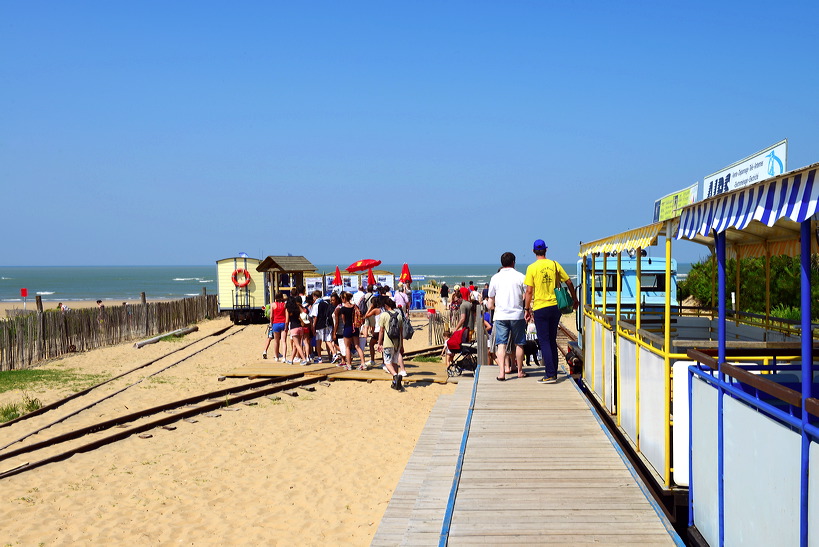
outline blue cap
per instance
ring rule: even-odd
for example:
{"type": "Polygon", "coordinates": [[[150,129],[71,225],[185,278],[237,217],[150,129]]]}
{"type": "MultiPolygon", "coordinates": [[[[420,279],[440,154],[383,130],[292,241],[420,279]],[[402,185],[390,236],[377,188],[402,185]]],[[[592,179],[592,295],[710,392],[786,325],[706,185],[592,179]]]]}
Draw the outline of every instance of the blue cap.
{"type": "Polygon", "coordinates": [[[544,251],[548,248],[545,243],[542,239],[536,239],[533,246],[533,251],[544,251]]]}

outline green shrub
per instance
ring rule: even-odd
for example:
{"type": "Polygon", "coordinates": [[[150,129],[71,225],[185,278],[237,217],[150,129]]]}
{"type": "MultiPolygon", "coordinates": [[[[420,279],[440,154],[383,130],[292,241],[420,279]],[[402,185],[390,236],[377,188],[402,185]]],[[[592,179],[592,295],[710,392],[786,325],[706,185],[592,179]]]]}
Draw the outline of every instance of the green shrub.
{"type": "Polygon", "coordinates": [[[417,362],[434,363],[441,362],[441,357],[437,356],[420,356],[413,358],[412,361],[417,362]]]}
{"type": "Polygon", "coordinates": [[[41,401],[38,398],[30,397],[24,390],[23,395],[23,402],[22,409],[26,414],[40,409],[43,406],[41,401]]]}
{"type": "Polygon", "coordinates": [[[8,404],[0,406],[0,423],[7,422],[17,418],[21,415],[20,410],[19,404],[15,403],[8,403],[8,404]]]}
{"type": "MultiPolygon", "coordinates": [[[[775,256],[770,258],[770,304],[773,309],[785,310],[794,307],[798,316],[800,305],[800,257],[775,256]]],[[[744,258],[740,263],[739,311],[764,314],[766,305],[765,258],[744,258]]],[[[693,265],[686,280],[678,285],[678,297],[681,301],[690,296],[705,306],[712,306],[712,294],[716,299],[716,261],[711,257],[693,265]]],[[[811,315],[814,319],[819,317],[819,260],[812,256],[811,266],[812,306],[811,315]]],[[[731,292],[736,292],[736,259],[729,259],[726,263],[726,306],[731,309],[731,292]]],[[[717,307],[718,303],[714,300],[713,307],[717,307]]]]}
{"type": "Polygon", "coordinates": [[[47,369],[25,369],[21,370],[4,371],[0,372],[0,393],[15,389],[26,390],[38,390],[42,388],[52,388],[57,389],[66,388],[75,392],[85,389],[106,380],[110,377],[106,375],[77,373],[74,369],[57,370],[47,369]]]}
{"type": "Polygon", "coordinates": [[[783,319],[795,321],[801,321],[801,310],[798,308],[779,304],[771,310],[771,316],[783,319]]]}

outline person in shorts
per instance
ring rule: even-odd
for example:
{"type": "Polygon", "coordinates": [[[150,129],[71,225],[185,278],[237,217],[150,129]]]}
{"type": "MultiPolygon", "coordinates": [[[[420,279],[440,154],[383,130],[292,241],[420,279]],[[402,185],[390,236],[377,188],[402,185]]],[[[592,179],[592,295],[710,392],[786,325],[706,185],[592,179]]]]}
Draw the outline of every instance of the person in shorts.
{"type": "Polygon", "coordinates": [[[498,362],[501,368],[499,376],[496,377],[498,381],[505,381],[505,375],[511,373],[511,363],[507,366],[506,357],[506,349],[509,344],[514,344],[518,377],[523,379],[527,375],[523,372],[524,350],[526,322],[524,318],[525,275],[515,269],[516,257],[512,252],[505,252],[501,257],[501,269],[491,278],[488,296],[489,309],[494,309],[494,327],[498,362]]]}
{"type": "Polygon", "coordinates": [[[290,337],[293,360],[285,359],[285,363],[290,364],[303,364],[307,357],[304,354],[302,341],[303,331],[302,327],[301,314],[304,310],[297,292],[295,288],[291,290],[291,295],[286,304],[286,331],[290,337]]]}
{"type": "Polygon", "coordinates": [[[445,329],[442,334],[445,340],[442,350],[442,355],[444,358],[445,368],[448,368],[452,362],[454,353],[460,352],[462,344],[464,343],[464,337],[468,334],[466,329],[461,329],[454,332],[445,329]]]}
{"type": "MultiPolygon", "coordinates": [[[[379,328],[377,319],[379,314],[383,311],[381,304],[382,296],[375,296],[373,292],[369,292],[366,298],[367,306],[367,311],[364,317],[365,321],[365,328],[369,341],[369,360],[366,366],[371,367],[375,366],[375,354],[378,341],[379,328]]],[[[375,288],[370,284],[370,290],[375,288]]]]}
{"type": "Polygon", "coordinates": [[[332,318],[331,329],[331,341],[333,352],[331,363],[336,364],[340,362],[346,352],[346,348],[344,345],[343,337],[341,336],[342,330],[336,322],[337,318],[336,317],[335,311],[341,304],[340,292],[333,292],[330,296],[329,301],[331,309],[332,318]]]}
{"type": "MultiPolygon", "coordinates": [[[[279,292],[275,297],[270,309],[270,323],[267,330],[267,341],[262,356],[266,360],[269,347],[272,339],[274,342],[275,361],[279,362],[286,358],[280,352],[282,334],[285,330],[286,323],[285,302],[285,293],[279,292]]],[[[286,343],[284,347],[286,353],[286,343]]]]}
{"type": "Polygon", "coordinates": [[[403,392],[402,379],[406,374],[402,363],[399,359],[399,354],[401,350],[403,341],[403,317],[400,311],[396,309],[395,301],[388,297],[382,297],[381,303],[384,310],[378,317],[379,328],[378,349],[383,354],[384,364],[388,371],[393,377],[391,388],[403,392]],[[390,338],[388,334],[390,321],[394,316],[398,322],[398,337],[395,339],[390,338]]]}
{"type": "Polygon", "coordinates": [[[341,297],[341,305],[334,312],[336,318],[335,327],[336,333],[339,329],[340,325],[344,325],[341,330],[346,348],[345,357],[345,363],[344,367],[348,370],[352,370],[352,355],[354,351],[358,353],[360,360],[359,370],[367,370],[364,354],[359,345],[360,325],[355,322],[361,318],[359,308],[351,303],[352,295],[348,292],[342,292],[341,297]]]}
{"type": "Polygon", "coordinates": [[[314,301],[310,314],[315,334],[315,340],[318,362],[322,362],[321,357],[321,349],[322,343],[326,346],[328,358],[326,362],[331,362],[333,358],[332,336],[333,324],[333,309],[330,303],[322,299],[322,294],[320,290],[315,290],[312,294],[314,301]]]}
{"type": "Polygon", "coordinates": [[[487,363],[490,365],[497,364],[494,350],[496,345],[494,340],[493,321],[492,313],[490,310],[486,310],[483,315],[483,325],[487,335],[487,363]]]}

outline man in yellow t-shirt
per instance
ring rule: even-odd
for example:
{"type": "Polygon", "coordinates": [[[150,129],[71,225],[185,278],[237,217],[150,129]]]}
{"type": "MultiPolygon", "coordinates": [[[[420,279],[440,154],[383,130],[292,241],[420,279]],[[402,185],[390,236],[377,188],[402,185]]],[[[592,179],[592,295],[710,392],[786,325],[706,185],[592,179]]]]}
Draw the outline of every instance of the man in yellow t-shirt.
{"type": "Polygon", "coordinates": [[[546,252],[548,248],[543,240],[539,239],[533,243],[533,251],[536,256],[536,261],[527,267],[524,283],[526,287],[524,298],[525,318],[527,322],[534,320],[545,371],[544,376],[538,382],[543,383],[555,383],[557,379],[558,352],[556,338],[561,315],[554,292],[560,282],[566,282],[573,300],[574,308],[578,307],[578,302],[574,285],[562,266],[557,262],[546,258],[546,252]]]}

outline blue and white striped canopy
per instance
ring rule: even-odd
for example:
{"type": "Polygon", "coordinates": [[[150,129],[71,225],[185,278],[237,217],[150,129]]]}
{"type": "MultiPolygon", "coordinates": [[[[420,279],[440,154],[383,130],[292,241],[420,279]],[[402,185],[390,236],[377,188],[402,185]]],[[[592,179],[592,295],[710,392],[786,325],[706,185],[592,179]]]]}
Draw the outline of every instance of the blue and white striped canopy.
{"type": "Polygon", "coordinates": [[[753,219],[769,227],[773,226],[779,219],[787,218],[795,222],[801,222],[812,216],[816,211],[819,198],[819,181],[814,183],[819,164],[815,164],[808,167],[787,173],[777,178],[765,181],[693,204],[683,209],[676,238],[694,239],[697,235],[709,236],[714,229],[719,234],[730,228],[744,230],[753,219]]]}

